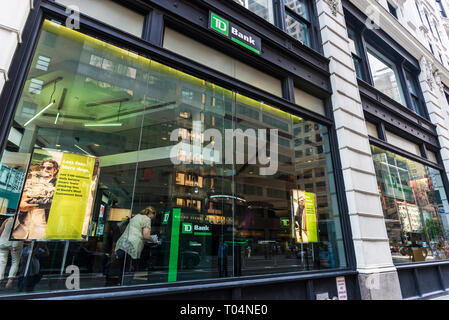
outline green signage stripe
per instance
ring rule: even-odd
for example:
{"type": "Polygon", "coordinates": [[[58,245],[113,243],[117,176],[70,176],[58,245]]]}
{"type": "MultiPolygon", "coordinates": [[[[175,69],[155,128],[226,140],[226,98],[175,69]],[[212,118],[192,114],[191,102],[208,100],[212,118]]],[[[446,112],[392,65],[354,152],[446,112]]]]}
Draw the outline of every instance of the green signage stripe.
{"type": "Polygon", "coordinates": [[[175,208],[177,209],[173,209],[172,229],[171,231],[170,250],[169,267],[168,282],[175,282],[177,279],[178,260],[179,242],[180,220],[181,212],[179,208],[175,208]]]}
{"type": "Polygon", "coordinates": [[[206,235],[210,236],[213,234],[210,232],[195,232],[194,235],[206,235]]]}
{"type": "Polygon", "coordinates": [[[231,40],[244,47],[256,53],[256,54],[260,54],[260,51],[252,47],[237,39],[233,37],[232,36],[231,40]]]}
{"type": "Polygon", "coordinates": [[[234,244],[244,244],[248,243],[248,240],[244,240],[246,241],[240,241],[242,242],[236,241],[225,241],[225,243],[234,244]]]}

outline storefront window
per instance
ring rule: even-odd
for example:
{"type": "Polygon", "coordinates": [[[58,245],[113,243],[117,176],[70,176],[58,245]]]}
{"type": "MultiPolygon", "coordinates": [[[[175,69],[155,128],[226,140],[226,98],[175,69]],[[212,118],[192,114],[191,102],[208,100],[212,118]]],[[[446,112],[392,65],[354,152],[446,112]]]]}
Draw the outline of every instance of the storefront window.
{"type": "Polygon", "coordinates": [[[393,260],[395,264],[403,263],[449,259],[448,231],[449,227],[447,213],[449,208],[446,194],[439,171],[380,148],[373,146],[371,148],[373,155],[375,168],[390,245],[393,260]]]}
{"type": "Polygon", "coordinates": [[[13,263],[1,258],[1,277],[10,278],[11,292],[67,290],[67,276],[79,273],[80,289],[123,285],[133,285],[339,268],[346,266],[327,127],[295,116],[136,54],[46,20],[16,110],[9,140],[2,155],[0,167],[0,219],[3,229],[0,239],[7,249],[2,257],[14,254],[13,263]],[[304,144],[294,144],[301,138],[304,144]]]}

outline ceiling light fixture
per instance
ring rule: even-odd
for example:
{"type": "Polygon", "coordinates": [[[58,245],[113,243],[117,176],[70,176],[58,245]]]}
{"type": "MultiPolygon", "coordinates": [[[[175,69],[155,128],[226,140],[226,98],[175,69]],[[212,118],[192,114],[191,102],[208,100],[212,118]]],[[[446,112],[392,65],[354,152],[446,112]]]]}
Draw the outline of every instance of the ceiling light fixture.
{"type": "Polygon", "coordinates": [[[75,147],[80,150],[84,153],[90,156],[91,156],[93,155],[89,153],[81,147],[79,145],[75,144],[74,145],[75,147]]]}
{"type": "Polygon", "coordinates": [[[92,103],[90,103],[86,104],[86,107],[93,107],[102,105],[111,104],[117,103],[126,102],[130,100],[129,98],[118,98],[120,99],[115,99],[103,101],[92,103]]]}
{"type": "Polygon", "coordinates": [[[51,103],[44,108],[38,113],[34,116],[28,121],[24,124],[24,128],[25,127],[38,117],[44,112],[52,106],[55,102],[55,101],[54,99],[51,103]]]}
{"type": "Polygon", "coordinates": [[[86,127],[119,127],[123,125],[122,123],[87,123],[83,125],[86,127]]]}

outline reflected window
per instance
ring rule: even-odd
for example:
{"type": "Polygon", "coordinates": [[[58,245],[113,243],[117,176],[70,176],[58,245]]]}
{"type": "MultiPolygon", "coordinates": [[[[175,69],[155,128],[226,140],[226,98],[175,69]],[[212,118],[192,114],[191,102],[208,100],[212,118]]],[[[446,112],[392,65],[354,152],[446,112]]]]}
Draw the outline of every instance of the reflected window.
{"type": "Polygon", "coordinates": [[[374,146],[371,146],[376,174],[392,256],[395,264],[403,263],[442,260],[449,259],[449,248],[447,235],[449,230],[447,214],[449,207],[440,172],[435,169],[374,146]]]}

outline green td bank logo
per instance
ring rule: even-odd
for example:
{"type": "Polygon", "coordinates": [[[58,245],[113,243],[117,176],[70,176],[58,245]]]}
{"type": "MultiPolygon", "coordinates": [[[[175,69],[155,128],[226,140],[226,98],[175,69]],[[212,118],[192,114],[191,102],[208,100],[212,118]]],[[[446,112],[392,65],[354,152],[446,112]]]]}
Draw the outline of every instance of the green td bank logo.
{"type": "Polygon", "coordinates": [[[192,234],[193,232],[193,228],[192,223],[182,223],[182,233],[185,234],[192,234]]]}
{"type": "Polygon", "coordinates": [[[164,217],[162,223],[163,224],[167,224],[169,220],[170,214],[170,212],[166,212],[164,215],[164,217]]]}
{"type": "Polygon", "coordinates": [[[238,25],[233,22],[223,18],[211,11],[209,11],[209,24],[208,29],[220,34],[236,44],[259,55],[261,54],[262,47],[261,38],[252,33],[238,25]]]}
{"type": "Polygon", "coordinates": [[[230,35],[229,34],[229,22],[225,19],[224,19],[213,13],[211,13],[211,28],[216,31],[221,33],[226,36],[230,35]]]}

